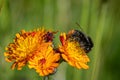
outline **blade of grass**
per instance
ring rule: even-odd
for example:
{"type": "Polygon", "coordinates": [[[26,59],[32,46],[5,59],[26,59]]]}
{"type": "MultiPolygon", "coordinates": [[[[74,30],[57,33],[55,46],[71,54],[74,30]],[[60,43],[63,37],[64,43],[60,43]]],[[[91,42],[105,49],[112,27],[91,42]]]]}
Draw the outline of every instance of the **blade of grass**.
{"type": "Polygon", "coordinates": [[[87,79],[92,80],[98,80],[98,78],[101,62],[102,64],[102,60],[101,53],[102,53],[101,49],[102,45],[101,46],[102,38],[103,34],[106,20],[107,6],[108,5],[103,5],[103,7],[102,7],[99,19],[98,26],[96,32],[96,36],[94,49],[94,53],[91,58],[93,62],[92,63],[90,66],[92,67],[92,72],[90,72],[90,74],[86,76],[86,80],[89,80],[87,79]]]}

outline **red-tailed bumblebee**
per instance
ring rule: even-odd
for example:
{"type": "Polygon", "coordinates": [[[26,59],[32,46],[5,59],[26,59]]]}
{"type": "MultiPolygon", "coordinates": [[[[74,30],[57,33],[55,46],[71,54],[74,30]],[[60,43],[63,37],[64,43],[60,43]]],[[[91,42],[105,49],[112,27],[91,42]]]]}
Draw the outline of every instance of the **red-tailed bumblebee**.
{"type": "Polygon", "coordinates": [[[69,32],[69,36],[70,40],[75,41],[77,41],[80,45],[81,49],[82,47],[87,54],[91,49],[93,47],[93,43],[90,37],[85,35],[82,31],[77,30],[73,30],[69,32]]]}

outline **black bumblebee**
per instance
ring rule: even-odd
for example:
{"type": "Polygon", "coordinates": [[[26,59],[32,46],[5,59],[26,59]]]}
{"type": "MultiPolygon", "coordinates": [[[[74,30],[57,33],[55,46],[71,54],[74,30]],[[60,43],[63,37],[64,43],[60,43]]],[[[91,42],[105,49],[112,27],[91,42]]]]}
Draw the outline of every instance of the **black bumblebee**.
{"type": "Polygon", "coordinates": [[[71,40],[76,41],[80,43],[80,47],[82,47],[85,51],[87,53],[90,51],[93,46],[93,43],[90,37],[85,35],[82,31],[76,30],[72,30],[70,33],[69,38],[70,36],[71,40]]]}

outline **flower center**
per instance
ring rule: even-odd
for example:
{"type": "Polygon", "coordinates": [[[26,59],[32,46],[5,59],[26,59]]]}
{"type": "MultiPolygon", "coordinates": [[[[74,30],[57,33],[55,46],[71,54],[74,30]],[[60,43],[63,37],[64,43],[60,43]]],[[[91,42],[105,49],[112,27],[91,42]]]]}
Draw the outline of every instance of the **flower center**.
{"type": "Polygon", "coordinates": [[[45,60],[47,59],[43,58],[39,60],[39,64],[43,64],[42,65],[47,61],[45,60]]]}

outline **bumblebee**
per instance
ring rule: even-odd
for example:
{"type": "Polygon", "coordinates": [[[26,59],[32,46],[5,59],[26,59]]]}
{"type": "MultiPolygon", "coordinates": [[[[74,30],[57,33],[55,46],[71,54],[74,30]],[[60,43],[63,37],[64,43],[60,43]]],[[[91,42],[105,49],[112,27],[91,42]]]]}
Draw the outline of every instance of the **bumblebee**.
{"type": "Polygon", "coordinates": [[[76,30],[71,30],[68,34],[70,35],[68,37],[73,41],[77,41],[80,45],[81,49],[82,47],[87,54],[92,48],[93,46],[93,43],[90,37],[85,35],[82,31],[76,30]]]}

